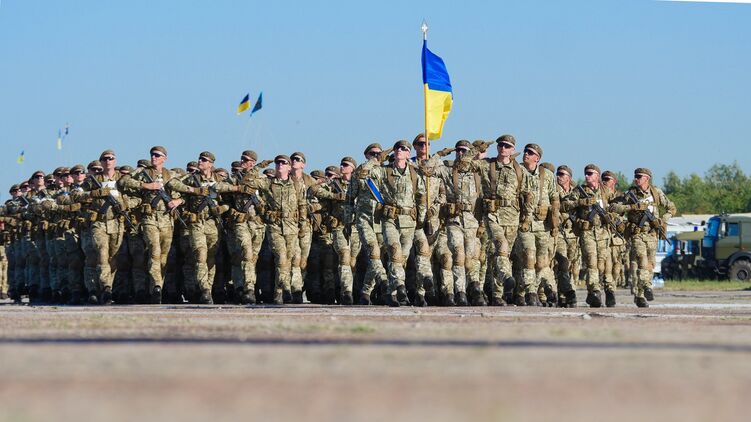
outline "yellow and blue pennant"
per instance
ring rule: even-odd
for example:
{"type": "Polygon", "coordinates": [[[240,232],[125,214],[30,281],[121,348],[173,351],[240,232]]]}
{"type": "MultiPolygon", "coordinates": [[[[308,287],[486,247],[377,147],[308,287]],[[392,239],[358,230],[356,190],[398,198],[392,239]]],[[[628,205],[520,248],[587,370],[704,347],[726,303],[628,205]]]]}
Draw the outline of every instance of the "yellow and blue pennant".
{"type": "Polygon", "coordinates": [[[428,49],[426,40],[424,40],[422,51],[422,73],[425,96],[425,125],[429,140],[435,140],[441,137],[444,124],[452,107],[452,89],[450,79],[445,64],[441,58],[433,53],[428,49]]]}
{"type": "Polygon", "coordinates": [[[249,98],[249,94],[246,94],[246,95],[238,106],[237,109],[237,113],[238,115],[245,111],[245,110],[249,109],[250,105],[249,98]]]}

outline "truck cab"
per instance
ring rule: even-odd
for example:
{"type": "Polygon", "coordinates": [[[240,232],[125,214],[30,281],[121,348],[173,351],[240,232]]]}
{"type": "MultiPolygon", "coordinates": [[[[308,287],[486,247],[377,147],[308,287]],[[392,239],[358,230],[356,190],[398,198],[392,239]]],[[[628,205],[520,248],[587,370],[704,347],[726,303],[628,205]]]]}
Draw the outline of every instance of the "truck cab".
{"type": "Polygon", "coordinates": [[[751,281],[751,221],[751,212],[742,214],[723,214],[711,217],[707,222],[705,233],[702,243],[702,249],[703,265],[712,270],[719,276],[726,276],[732,280],[751,281]]]}

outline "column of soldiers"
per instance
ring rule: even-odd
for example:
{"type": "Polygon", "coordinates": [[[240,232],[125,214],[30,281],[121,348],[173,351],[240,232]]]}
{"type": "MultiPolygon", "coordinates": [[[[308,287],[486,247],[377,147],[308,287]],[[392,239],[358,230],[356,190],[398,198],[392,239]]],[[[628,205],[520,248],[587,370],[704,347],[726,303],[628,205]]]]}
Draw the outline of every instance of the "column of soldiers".
{"type": "Polygon", "coordinates": [[[591,163],[584,168],[584,183],[576,185],[572,168],[543,162],[543,148],[531,142],[518,151],[515,137],[506,134],[491,142],[461,140],[431,156],[422,133],[411,142],[402,139],[385,151],[378,142],[367,146],[361,165],[353,157],[343,157],[337,165],[305,174],[306,158],[301,151],[260,162],[255,151],[243,151],[229,171],[215,167],[216,156],[206,150],[184,168],[167,168],[167,149],[158,145],[150,149],[150,160],[140,160],[136,168],[118,166],[115,151],[106,150],[87,166],[59,167],[49,175],[37,170],[30,179],[10,188],[10,197],[0,209],[0,297],[20,303],[25,295],[31,304],[94,304],[224,303],[303,303],[405,306],[577,306],[576,284],[580,278],[586,284],[586,302],[590,307],[616,306],[615,289],[630,283],[636,306],[647,307],[653,296],[651,281],[657,243],[668,219],[677,212],[672,202],[652,182],[652,173],[646,168],[635,169],[633,185],[625,192],[615,190],[616,175],[591,163]],[[497,156],[488,158],[489,146],[496,143],[497,156]]]}

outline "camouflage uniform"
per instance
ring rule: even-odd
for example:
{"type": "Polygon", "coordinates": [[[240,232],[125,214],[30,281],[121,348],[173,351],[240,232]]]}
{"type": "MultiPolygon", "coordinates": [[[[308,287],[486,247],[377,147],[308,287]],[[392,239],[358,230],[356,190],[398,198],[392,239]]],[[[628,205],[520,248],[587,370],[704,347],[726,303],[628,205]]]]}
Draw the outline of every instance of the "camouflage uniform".
{"type": "MultiPolygon", "coordinates": [[[[645,191],[635,185],[630,187],[627,193],[637,199],[635,204],[626,194],[613,201],[612,209],[619,213],[625,213],[627,221],[625,233],[631,244],[632,250],[638,266],[634,295],[636,304],[641,307],[647,307],[647,300],[652,300],[652,280],[658,237],[658,228],[664,233],[667,222],[677,211],[675,206],[660,189],[650,184],[649,188],[645,191]],[[649,211],[657,219],[650,223],[640,225],[649,211]]],[[[652,178],[649,170],[640,168],[634,172],[638,174],[647,174],[652,178]]]]}
{"type": "MultiPolygon", "coordinates": [[[[555,275],[558,286],[559,304],[564,307],[576,307],[577,301],[573,279],[575,272],[574,266],[579,254],[579,241],[573,230],[573,221],[569,213],[559,210],[559,231],[555,241],[555,275]]],[[[562,186],[556,185],[561,201],[574,190],[566,191],[562,186]]]]}
{"type": "MultiPolygon", "coordinates": [[[[446,200],[446,188],[441,178],[437,176],[432,168],[426,167],[418,170],[418,174],[425,185],[427,194],[422,197],[423,206],[419,208],[418,222],[420,223],[415,231],[413,242],[416,268],[415,299],[415,306],[425,306],[430,302],[435,303],[436,280],[433,273],[432,256],[437,256],[442,269],[447,268],[451,258],[448,250],[446,232],[441,223],[440,212],[442,206],[446,200]]],[[[451,284],[451,292],[453,292],[453,284],[450,272],[446,271],[442,276],[446,277],[441,285],[451,284]]],[[[464,286],[459,286],[460,291],[464,291],[464,286]]],[[[449,294],[447,289],[445,294],[449,294]]]]}

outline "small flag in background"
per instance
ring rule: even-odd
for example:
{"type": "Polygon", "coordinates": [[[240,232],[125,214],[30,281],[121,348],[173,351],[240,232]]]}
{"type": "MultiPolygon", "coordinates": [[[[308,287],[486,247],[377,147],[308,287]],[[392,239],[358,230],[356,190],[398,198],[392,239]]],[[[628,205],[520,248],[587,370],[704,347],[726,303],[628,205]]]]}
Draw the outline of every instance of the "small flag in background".
{"type": "Polygon", "coordinates": [[[425,99],[425,112],[426,128],[429,140],[439,139],[442,134],[443,125],[447,118],[452,106],[452,88],[448,73],[445,64],[441,58],[430,51],[427,47],[427,42],[424,40],[422,51],[422,71],[425,99]]]}
{"type": "Polygon", "coordinates": [[[239,115],[250,107],[249,98],[249,94],[246,94],[246,95],[238,106],[237,109],[237,114],[239,115]]]}
{"type": "Polygon", "coordinates": [[[257,111],[259,111],[262,107],[262,92],[261,92],[252,110],[251,111],[251,116],[257,111]]]}
{"type": "MultiPolygon", "coordinates": [[[[62,135],[61,130],[58,130],[57,145],[57,149],[60,150],[62,149],[62,135]]],[[[67,127],[66,130],[67,132],[67,127]]]]}
{"type": "Polygon", "coordinates": [[[17,159],[17,163],[20,164],[22,164],[25,160],[25,151],[22,150],[19,155],[17,159]]]}

